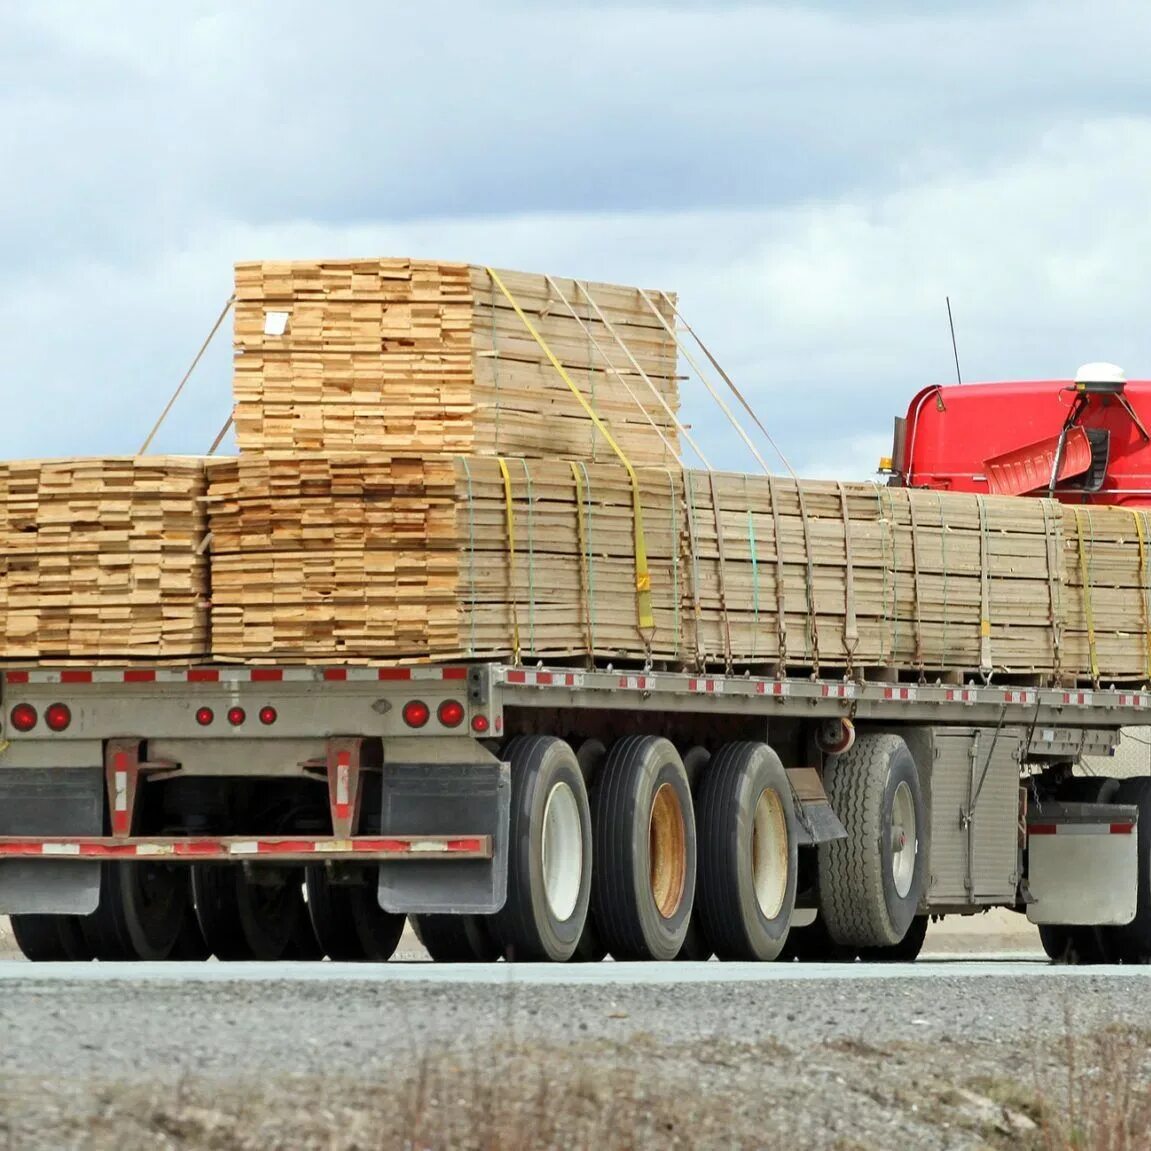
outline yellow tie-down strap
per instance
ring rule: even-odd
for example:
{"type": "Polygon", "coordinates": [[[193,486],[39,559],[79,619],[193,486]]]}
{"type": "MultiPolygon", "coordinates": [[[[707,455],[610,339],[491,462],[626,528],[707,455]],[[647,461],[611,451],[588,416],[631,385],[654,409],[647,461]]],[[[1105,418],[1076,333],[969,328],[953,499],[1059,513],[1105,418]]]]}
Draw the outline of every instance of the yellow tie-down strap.
{"type": "Polygon", "coordinates": [[[506,531],[509,549],[508,590],[513,636],[513,652],[514,662],[517,666],[521,661],[521,644],[518,617],[517,596],[515,585],[516,557],[516,546],[514,506],[510,473],[504,458],[498,456],[498,465],[502,476],[505,498],[506,531]]]}
{"type": "Polygon", "coordinates": [[[590,419],[627,471],[631,483],[633,504],[635,577],[638,629],[649,636],[655,629],[651,595],[651,581],[643,526],[642,505],[638,477],[634,468],[606,425],[580,390],[494,269],[486,267],[486,271],[557,372],[575,396],[590,419]]]}

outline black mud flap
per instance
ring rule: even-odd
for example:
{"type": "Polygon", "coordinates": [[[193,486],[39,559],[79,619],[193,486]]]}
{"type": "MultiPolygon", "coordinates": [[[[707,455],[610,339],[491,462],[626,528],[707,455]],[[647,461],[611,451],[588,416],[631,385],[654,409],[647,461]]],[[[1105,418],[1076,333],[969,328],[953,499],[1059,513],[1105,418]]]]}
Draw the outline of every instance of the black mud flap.
{"type": "MultiPolygon", "coordinates": [[[[0,769],[0,835],[27,837],[50,836],[99,836],[103,833],[104,775],[101,767],[85,768],[0,769]]],[[[0,860],[0,914],[59,914],[84,915],[97,910],[100,893],[100,862],[44,859],[0,860]]]]}
{"type": "Polygon", "coordinates": [[[493,843],[493,858],[476,860],[453,860],[447,857],[411,858],[381,863],[379,870],[379,903],[385,911],[400,913],[490,914],[500,910],[506,899],[511,786],[509,766],[501,763],[415,765],[384,764],[380,835],[453,836],[490,835],[493,843]]]}

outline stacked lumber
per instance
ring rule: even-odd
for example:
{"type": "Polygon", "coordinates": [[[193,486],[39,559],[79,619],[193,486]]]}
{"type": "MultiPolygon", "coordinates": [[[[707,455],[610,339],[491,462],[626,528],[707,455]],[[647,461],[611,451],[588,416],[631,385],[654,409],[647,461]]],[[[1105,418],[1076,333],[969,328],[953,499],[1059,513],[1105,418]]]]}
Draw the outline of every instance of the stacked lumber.
{"type": "Polygon", "coordinates": [[[1148,668],[1149,574],[1130,511],[1063,507],[1059,503],[671,469],[640,469],[636,478],[651,594],[651,627],[640,627],[633,483],[619,465],[481,457],[245,457],[210,467],[208,509],[213,541],[213,654],[218,659],[300,662],[456,659],[644,660],[679,666],[861,674],[871,669],[955,675],[991,673],[1051,679],[1144,679],[1148,668]]]}
{"type": "MultiPolygon", "coordinates": [[[[235,269],[234,419],[240,453],[349,452],[502,454],[535,457],[614,459],[614,452],[487,271],[465,264],[395,259],[305,263],[239,263],[235,269]]],[[[637,289],[501,271],[501,280],[635,465],[666,465],[676,458],[677,360],[671,299],[649,292],[657,316],[637,289]]]]}
{"type": "Polygon", "coordinates": [[[198,659],[209,650],[206,602],[207,560],[200,550],[205,530],[203,498],[206,488],[202,461],[184,457],[70,459],[0,463],[0,658],[52,662],[73,660],[198,659]]]}

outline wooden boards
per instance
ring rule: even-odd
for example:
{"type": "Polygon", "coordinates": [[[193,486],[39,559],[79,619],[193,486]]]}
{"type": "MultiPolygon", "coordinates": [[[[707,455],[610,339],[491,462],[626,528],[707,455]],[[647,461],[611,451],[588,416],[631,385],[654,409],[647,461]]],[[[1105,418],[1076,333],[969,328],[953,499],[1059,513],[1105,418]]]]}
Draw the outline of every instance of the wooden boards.
{"type": "Polygon", "coordinates": [[[0,463],[0,658],[61,663],[67,661],[199,659],[208,653],[207,559],[199,550],[205,531],[203,500],[206,488],[202,461],[186,457],[72,459],[0,463]]]}
{"type": "Polygon", "coordinates": [[[905,674],[1025,676],[1037,678],[1143,680],[1149,668],[1147,558],[1136,529],[1151,538],[1145,514],[1106,508],[1068,508],[1058,503],[667,469],[640,469],[638,491],[653,627],[641,628],[633,489],[624,468],[610,464],[481,457],[243,458],[211,466],[208,514],[213,534],[213,654],[220,659],[300,661],[499,659],[654,661],[676,666],[858,674],[881,668],[905,674]]]}
{"type": "MultiPolygon", "coordinates": [[[[423,453],[446,452],[611,460],[615,453],[486,270],[465,264],[396,259],[307,263],[241,263],[236,266],[234,417],[240,453],[423,453]]],[[[652,466],[673,463],[679,445],[672,413],[678,409],[676,344],[663,324],[675,325],[671,303],[650,292],[658,317],[637,289],[501,271],[499,277],[634,465],[652,466]]]]}

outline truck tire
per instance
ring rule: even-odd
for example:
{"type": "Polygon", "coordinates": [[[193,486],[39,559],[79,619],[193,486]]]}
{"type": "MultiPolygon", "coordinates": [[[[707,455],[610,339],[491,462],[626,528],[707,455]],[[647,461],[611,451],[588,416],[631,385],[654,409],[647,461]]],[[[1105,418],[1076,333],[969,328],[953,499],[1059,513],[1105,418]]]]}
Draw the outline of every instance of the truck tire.
{"type": "Polygon", "coordinates": [[[698,792],[697,827],[699,846],[696,914],[701,918],[702,928],[716,955],[723,960],[764,961],[776,960],[786,943],[796,894],[798,854],[791,787],[779,756],[766,743],[742,742],[726,745],[716,755],[698,792]]]}
{"type": "Polygon", "coordinates": [[[926,858],[919,850],[919,830],[926,825],[926,813],[915,762],[903,738],[892,734],[864,734],[843,754],[827,758],[823,782],[832,806],[848,833],[846,838],[819,845],[817,851],[821,915],[834,942],[854,947],[889,947],[901,942],[915,918],[924,888],[926,858]]]}
{"type": "Polygon", "coordinates": [[[12,931],[21,953],[30,961],[39,962],[84,961],[94,957],[80,929],[78,917],[59,914],[17,914],[10,917],[12,931]]]}
{"type": "Polygon", "coordinates": [[[140,957],[135,950],[127,927],[121,882],[121,868],[126,865],[116,862],[103,862],[101,866],[100,899],[97,909],[80,920],[82,935],[94,958],[103,961],[124,961],[135,960],[140,957]]]}
{"type": "Polygon", "coordinates": [[[492,962],[501,958],[501,947],[491,934],[487,916],[438,914],[422,914],[409,917],[414,933],[433,961],[440,963],[469,963],[492,962]]]}
{"type": "MultiPolygon", "coordinates": [[[[676,957],[679,961],[702,962],[711,958],[715,952],[705,934],[700,915],[700,874],[697,860],[697,873],[694,903],[683,944],[676,957]]],[[[697,745],[689,748],[682,756],[693,800],[693,806],[698,813],[699,788],[711,756],[706,748],[697,745]]]]}
{"type": "Polygon", "coordinates": [[[572,956],[582,936],[590,898],[592,867],[591,816],[584,776],[575,753],[567,742],[550,736],[530,736],[513,739],[502,755],[510,762],[512,787],[507,901],[491,920],[491,930],[508,960],[565,962],[572,956]]]}
{"type": "Polygon", "coordinates": [[[1138,811],[1137,834],[1137,908],[1134,919],[1130,923],[1104,930],[1104,939],[1111,944],[1114,957],[1126,964],[1146,964],[1151,962],[1151,779],[1141,777],[1124,779],[1119,784],[1112,802],[1137,806],[1138,811]]]}
{"type": "Polygon", "coordinates": [[[320,950],[334,961],[353,962],[386,962],[394,953],[402,935],[406,919],[404,915],[386,912],[379,906],[375,872],[359,884],[332,884],[324,865],[311,865],[306,870],[306,883],[308,914],[320,950]]]}
{"type": "MultiPolygon", "coordinates": [[[[590,738],[582,741],[576,750],[576,756],[584,776],[590,808],[594,821],[595,796],[599,775],[607,754],[606,747],[600,739],[590,738]]],[[[595,920],[594,909],[589,902],[583,930],[569,962],[591,963],[600,962],[609,954],[595,920]]]]}
{"type": "Polygon", "coordinates": [[[186,868],[150,861],[141,861],[133,864],[119,864],[118,889],[123,908],[125,929],[134,951],[141,960],[162,961],[170,958],[183,931],[192,902],[190,883],[186,868]]]}
{"type": "Polygon", "coordinates": [[[300,940],[299,933],[305,928],[310,932],[298,869],[292,868],[281,882],[255,883],[249,881],[242,866],[235,864],[197,864],[192,866],[192,883],[197,916],[204,937],[213,954],[222,961],[272,961],[296,957],[299,952],[292,946],[300,940]]]}
{"type": "Polygon", "coordinates": [[[696,832],[690,789],[682,760],[669,740],[652,736],[630,736],[615,743],[603,769],[597,794],[594,833],[593,903],[599,928],[611,954],[618,960],[673,960],[682,946],[693,906],[696,872],[696,832]]]}
{"type": "Polygon", "coordinates": [[[859,949],[859,957],[863,962],[880,963],[913,962],[918,958],[924,944],[928,926],[928,916],[924,915],[915,917],[900,943],[884,947],[867,947],[859,949]]]}

